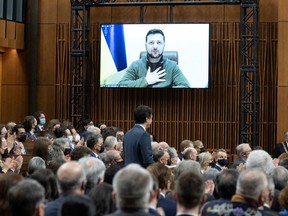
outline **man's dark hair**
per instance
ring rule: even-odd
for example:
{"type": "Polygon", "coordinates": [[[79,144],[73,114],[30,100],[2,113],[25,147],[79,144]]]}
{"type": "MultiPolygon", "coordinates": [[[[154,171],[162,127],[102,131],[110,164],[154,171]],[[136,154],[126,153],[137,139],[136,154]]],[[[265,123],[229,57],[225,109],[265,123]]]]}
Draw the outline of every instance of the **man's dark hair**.
{"type": "Polygon", "coordinates": [[[54,134],[56,138],[61,138],[65,136],[66,134],[66,129],[68,128],[61,127],[60,128],[56,128],[54,132],[54,134]]]}
{"type": "Polygon", "coordinates": [[[80,195],[70,195],[72,196],[67,196],[63,201],[60,207],[59,213],[61,213],[58,215],[65,216],[79,216],[77,215],[86,216],[94,216],[96,212],[95,207],[93,202],[88,196],[80,195]]]}
{"type": "Polygon", "coordinates": [[[88,125],[89,125],[92,120],[90,118],[86,118],[82,120],[81,123],[83,127],[83,128],[88,125]]]}
{"type": "Polygon", "coordinates": [[[230,200],[235,193],[236,191],[236,187],[239,174],[240,173],[236,170],[232,169],[226,169],[219,173],[216,177],[216,185],[215,185],[217,193],[221,198],[228,199],[230,200]]]}
{"type": "Polygon", "coordinates": [[[12,129],[12,133],[16,132],[14,133],[18,134],[18,130],[21,128],[25,129],[24,126],[25,125],[20,124],[16,124],[12,129]]]}
{"type": "Polygon", "coordinates": [[[100,138],[102,138],[102,135],[92,135],[88,136],[86,141],[87,147],[91,149],[91,150],[93,149],[95,144],[99,141],[100,138]]]}
{"type": "Polygon", "coordinates": [[[138,106],[134,112],[134,119],[136,124],[142,124],[146,122],[146,118],[150,118],[152,116],[153,112],[152,113],[152,108],[148,107],[150,106],[143,105],[139,105],[141,106],[138,106]]]}
{"type": "Polygon", "coordinates": [[[175,190],[177,194],[177,201],[178,203],[186,208],[193,208],[197,207],[200,203],[202,196],[204,193],[204,181],[202,177],[198,174],[192,172],[186,171],[188,172],[183,172],[179,177],[176,182],[176,186],[175,190]],[[194,186],[198,185],[197,186],[197,187],[194,186]]]}
{"type": "Polygon", "coordinates": [[[147,43],[147,39],[149,35],[154,34],[161,34],[163,36],[163,40],[165,43],[165,36],[162,30],[158,29],[152,29],[148,31],[146,35],[146,41],[147,43]]]}
{"type": "Polygon", "coordinates": [[[77,161],[83,157],[88,156],[92,153],[91,149],[85,146],[77,146],[77,148],[76,146],[72,152],[71,151],[70,157],[71,155],[71,160],[73,160],[77,161]]]}

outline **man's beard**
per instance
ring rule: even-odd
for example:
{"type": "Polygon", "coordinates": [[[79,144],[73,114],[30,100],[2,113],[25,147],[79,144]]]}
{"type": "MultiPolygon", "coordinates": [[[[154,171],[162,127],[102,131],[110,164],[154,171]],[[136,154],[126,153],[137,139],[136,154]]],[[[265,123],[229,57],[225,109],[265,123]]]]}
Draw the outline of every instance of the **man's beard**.
{"type": "MultiPolygon", "coordinates": [[[[160,57],[162,57],[163,53],[160,53],[156,56],[155,56],[152,54],[148,53],[149,58],[153,58],[156,59],[160,57]]],[[[153,52],[152,51],[152,53],[153,53],[153,52]]]]}

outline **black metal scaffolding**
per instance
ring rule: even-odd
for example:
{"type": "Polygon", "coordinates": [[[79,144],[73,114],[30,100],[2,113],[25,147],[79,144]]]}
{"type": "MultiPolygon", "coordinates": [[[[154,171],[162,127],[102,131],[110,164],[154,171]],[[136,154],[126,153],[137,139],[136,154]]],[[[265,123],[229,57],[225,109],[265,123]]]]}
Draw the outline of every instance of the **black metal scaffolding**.
{"type": "MultiPolygon", "coordinates": [[[[126,2],[117,2],[117,0],[71,0],[71,64],[70,70],[71,74],[70,78],[71,94],[70,116],[76,128],[80,126],[81,119],[88,115],[89,99],[87,77],[91,73],[90,66],[90,22],[89,17],[90,11],[90,7],[121,6],[139,6],[142,8],[145,6],[159,6],[170,5],[170,21],[173,22],[173,7],[180,5],[209,5],[232,4],[236,4],[240,5],[240,51],[240,98],[240,136],[239,141],[249,143],[253,146],[258,145],[259,133],[258,123],[259,121],[259,74],[258,51],[259,33],[258,24],[259,0],[185,0],[163,0],[155,1],[129,0],[126,2]]],[[[140,13],[140,21],[143,21],[143,13],[140,13]]]]}

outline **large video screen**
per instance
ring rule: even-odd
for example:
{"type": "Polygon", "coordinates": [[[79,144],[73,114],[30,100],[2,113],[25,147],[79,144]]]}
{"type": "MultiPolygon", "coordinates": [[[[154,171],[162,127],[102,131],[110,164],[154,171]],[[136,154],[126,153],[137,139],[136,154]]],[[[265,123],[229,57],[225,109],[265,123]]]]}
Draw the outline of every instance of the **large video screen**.
{"type": "Polygon", "coordinates": [[[208,88],[209,76],[209,23],[185,23],[177,24],[100,24],[101,33],[100,54],[100,87],[121,88],[208,88]]]}

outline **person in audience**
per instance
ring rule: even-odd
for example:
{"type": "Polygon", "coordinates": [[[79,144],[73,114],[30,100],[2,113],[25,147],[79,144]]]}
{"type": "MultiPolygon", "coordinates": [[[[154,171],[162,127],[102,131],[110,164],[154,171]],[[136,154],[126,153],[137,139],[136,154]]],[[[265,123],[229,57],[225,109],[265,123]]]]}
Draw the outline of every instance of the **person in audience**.
{"type": "Polygon", "coordinates": [[[89,118],[84,118],[81,123],[83,128],[83,130],[81,134],[80,135],[82,139],[83,137],[84,141],[86,141],[87,137],[87,130],[90,126],[94,126],[94,125],[93,121],[89,118]]]}
{"type": "Polygon", "coordinates": [[[157,203],[157,207],[161,207],[164,211],[166,216],[172,216],[176,215],[176,202],[170,199],[166,198],[166,194],[170,191],[171,180],[171,176],[172,174],[170,169],[164,165],[160,163],[155,163],[148,166],[147,169],[153,176],[155,176],[158,181],[159,187],[160,196],[157,203]]]}
{"type": "Polygon", "coordinates": [[[153,158],[154,161],[164,165],[167,165],[168,161],[170,158],[169,154],[168,152],[161,149],[159,150],[155,152],[154,151],[153,158]]]}
{"type": "Polygon", "coordinates": [[[211,153],[207,151],[208,152],[203,152],[198,155],[199,161],[199,163],[201,167],[201,171],[202,175],[206,170],[207,172],[207,169],[211,168],[212,162],[213,161],[211,153]]]}
{"type": "Polygon", "coordinates": [[[116,137],[118,142],[123,142],[124,134],[124,130],[121,128],[117,127],[116,130],[116,137]]]}
{"type": "Polygon", "coordinates": [[[103,182],[104,179],[105,167],[104,163],[100,160],[96,158],[92,157],[84,157],[79,160],[79,164],[80,164],[85,173],[86,178],[85,193],[86,194],[88,194],[93,187],[103,182]]]}
{"type": "Polygon", "coordinates": [[[95,187],[90,191],[89,196],[92,200],[96,208],[96,212],[95,216],[104,216],[104,215],[112,213],[116,211],[116,205],[115,203],[112,195],[113,189],[112,185],[106,183],[102,183],[102,184],[95,185],[95,187]]]}
{"type": "Polygon", "coordinates": [[[177,164],[174,171],[174,181],[176,182],[181,173],[188,171],[194,172],[195,173],[200,174],[201,172],[200,164],[197,162],[193,160],[184,160],[177,164]]]}
{"type": "Polygon", "coordinates": [[[8,190],[13,186],[24,179],[22,175],[14,173],[9,173],[5,174],[0,174],[0,210],[1,216],[10,216],[9,211],[9,203],[7,198],[8,194],[8,190]]]}
{"type": "Polygon", "coordinates": [[[199,215],[200,205],[200,204],[204,194],[204,183],[203,179],[200,175],[193,172],[183,172],[179,177],[176,183],[175,191],[175,195],[174,195],[177,201],[177,216],[199,215]]]}
{"type": "Polygon", "coordinates": [[[122,169],[124,166],[124,164],[122,163],[116,163],[118,164],[113,164],[108,167],[105,171],[104,178],[104,182],[110,184],[111,186],[114,178],[114,177],[118,171],[122,169]]]}
{"type": "Polygon", "coordinates": [[[250,146],[250,144],[246,143],[241,143],[243,144],[239,144],[236,148],[237,155],[237,159],[233,161],[233,165],[232,166],[233,168],[237,168],[240,164],[245,164],[249,155],[252,150],[250,146]]]}
{"type": "Polygon", "coordinates": [[[107,127],[106,127],[101,130],[101,133],[103,137],[104,143],[106,139],[109,135],[110,136],[116,137],[117,129],[117,127],[111,126],[107,127]]]}
{"type": "Polygon", "coordinates": [[[105,158],[104,156],[103,161],[105,164],[106,168],[107,168],[115,164],[119,164],[120,166],[124,167],[124,162],[122,157],[121,156],[119,151],[115,150],[111,150],[105,153],[105,158]]]}
{"type": "Polygon", "coordinates": [[[37,135],[35,133],[35,128],[37,124],[37,120],[36,119],[33,115],[28,115],[30,116],[25,116],[23,123],[23,125],[24,127],[28,138],[33,138],[31,139],[35,140],[37,139],[37,135]]]}
{"type": "Polygon", "coordinates": [[[37,125],[35,127],[35,133],[44,132],[46,131],[45,125],[46,123],[45,113],[42,111],[36,111],[33,115],[35,118],[37,122],[37,125]]]}
{"type": "Polygon", "coordinates": [[[56,128],[60,128],[60,121],[57,119],[51,119],[48,124],[47,128],[46,132],[47,131],[46,135],[44,135],[53,138],[51,139],[56,139],[56,137],[54,133],[54,130],[55,132],[56,128]]]}
{"type": "Polygon", "coordinates": [[[286,158],[280,161],[279,162],[279,166],[281,166],[287,169],[288,171],[288,158],[286,158]]]}
{"type": "Polygon", "coordinates": [[[149,216],[148,209],[148,205],[150,193],[153,189],[153,182],[151,174],[143,168],[138,164],[129,164],[118,172],[115,176],[113,180],[113,192],[115,195],[116,201],[116,205],[118,209],[117,211],[108,215],[111,216],[133,215],[138,216],[149,216]],[[141,185],[141,187],[138,186],[141,185]]]}
{"type": "Polygon", "coordinates": [[[284,138],[283,142],[276,144],[275,149],[274,147],[274,151],[272,155],[272,158],[277,158],[283,153],[288,153],[288,131],[285,131],[284,134],[284,138]]]}
{"type": "Polygon", "coordinates": [[[226,169],[221,172],[218,172],[215,179],[215,189],[216,195],[219,199],[208,201],[210,202],[205,203],[202,209],[203,212],[207,212],[207,209],[212,208],[217,205],[219,206],[224,203],[231,200],[232,196],[235,194],[236,190],[236,186],[239,175],[238,171],[234,169],[226,169]]]}
{"type": "Polygon", "coordinates": [[[262,170],[267,174],[269,174],[272,170],[274,167],[274,165],[271,157],[266,151],[262,150],[253,150],[249,155],[249,156],[245,164],[245,165],[247,169],[252,168],[264,169],[262,170]]]}
{"type": "Polygon", "coordinates": [[[5,138],[6,137],[0,136],[0,161],[3,160],[5,160],[9,155],[9,153],[7,141],[5,138]]]}
{"type": "Polygon", "coordinates": [[[194,147],[193,142],[194,141],[188,140],[183,140],[180,144],[180,154],[179,152],[178,156],[181,161],[183,158],[183,153],[185,149],[190,147],[194,147]]]}
{"type": "Polygon", "coordinates": [[[8,148],[8,152],[10,152],[13,147],[13,145],[15,141],[15,137],[12,131],[14,126],[17,124],[14,122],[9,122],[6,124],[7,134],[7,139],[6,137],[8,148]]]}
{"type": "Polygon", "coordinates": [[[66,138],[56,138],[53,143],[52,145],[52,149],[50,153],[50,156],[51,160],[60,159],[67,161],[71,160],[70,159],[70,156],[71,150],[68,139],[66,138]]]}
{"type": "Polygon", "coordinates": [[[20,155],[24,155],[26,154],[26,150],[23,143],[26,141],[27,135],[25,131],[25,130],[24,126],[20,124],[17,124],[13,127],[12,132],[12,133],[14,137],[14,142],[12,146],[12,148],[9,153],[9,154],[20,155]]]}
{"type": "Polygon", "coordinates": [[[269,192],[268,185],[268,179],[266,175],[262,170],[256,169],[246,169],[241,172],[238,178],[236,186],[236,193],[232,197],[231,201],[227,200],[222,202],[221,205],[217,204],[209,207],[210,208],[203,207],[200,214],[209,216],[212,215],[220,215],[218,214],[227,215],[271,215],[268,211],[262,210],[257,209],[264,204],[265,198],[269,192]],[[218,207],[221,206],[221,208],[218,207]]]}
{"type": "Polygon", "coordinates": [[[166,150],[170,147],[168,143],[164,141],[160,142],[159,141],[159,146],[161,150],[166,151],[168,151],[166,150]]]}
{"type": "Polygon", "coordinates": [[[283,167],[279,166],[275,167],[274,166],[270,172],[270,175],[273,179],[273,181],[275,185],[275,189],[279,190],[280,191],[287,185],[288,181],[288,170],[283,167]]]}
{"type": "Polygon", "coordinates": [[[286,185],[284,189],[280,192],[279,197],[279,202],[281,206],[284,209],[279,212],[279,215],[288,215],[288,185],[286,185]]]}
{"type": "Polygon", "coordinates": [[[63,216],[95,216],[96,210],[93,201],[87,196],[80,195],[76,194],[77,195],[73,195],[65,197],[63,201],[60,206],[59,213],[58,215],[63,216]]]}
{"type": "Polygon", "coordinates": [[[86,141],[87,147],[91,149],[92,153],[91,154],[92,157],[94,157],[98,158],[98,156],[101,152],[101,148],[103,144],[103,139],[101,134],[97,135],[90,135],[88,136],[86,141]]]}
{"type": "Polygon", "coordinates": [[[127,132],[124,136],[123,142],[124,158],[125,165],[132,163],[137,163],[144,167],[144,168],[148,166],[154,162],[152,153],[150,136],[146,129],[149,128],[152,123],[153,114],[152,110],[149,106],[141,105],[136,108],[134,112],[134,117],[135,123],[134,127],[127,132]]]}
{"type": "MultiPolygon", "coordinates": [[[[93,126],[89,126],[87,129],[86,135],[87,133],[87,138],[90,136],[95,135],[100,135],[101,133],[101,132],[100,128],[93,126]]],[[[85,140],[87,141],[87,139],[85,140]]]]}
{"type": "Polygon", "coordinates": [[[86,181],[85,173],[82,167],[78,162],[74,161],[69,161],[60,166],[57,172],[57,176],[60,192],[60,196],[55,200],[47,203],[45,210],[45,216],[53,216],[57,215],[60,207],[61,202],[63,201],[66,196],[74,194],[78,194],[83,195],[85,191],[85,187],[86,181]]]}
{"type": "Polygon", "coordinates": [[[33,158],[35,156],[41,157],[46,163],[49,159],[49,152],[52,148],[52,141],[45,137],[38,137],[38,139],[34,141],[34,145],[32,154],[33,158]]]}
{"type": "Polygon", "coordinates": [[[106,152],[111,150],[115,150],[118,143],[117,138],[114,136],[110,136],[106,137],[106,138],[103,145],[105,153],[106,152]]]}
{"type": "Polygon", "coordinates": [[[193,147],[189,147],[185,149],[182,154],[183,156],[183,160],[194,160],[196,161],[198,154],[195,148],[193,147]]]}
{"type": "Polygon", "coordinates": [[[153,189],[150,193],[149,203],[149,207],[148,210],[150,215],[155,216],[165,216],[165,212],[164,212],[163,208],[159,207],[157,209],[157,204],[160,197],[159,184],[158,179],[153,175],[152,174],[153,184],[153,189]]]}
{"type": "Polygon", "coordinates": [[[202,141],[200,140],[195,140],[197,141],[193,141],[193,146],[196,150],[197,151],[197,155],[198,155],[203,152],[205,152],[204,147],[204,145],[202,141]]]}
{"type": "Polygon", "coordinates": [[[173,147],[169,147],[167,150],[167,151],[169,155],[168,165],[171,166],[176,166],[179,161],[180,163],[180,159],[178,162],[178,155],[177,150],[173,147]]]}
{"type": "Polygon", "coordinates": [[[85,146],[76,146],[74,150],[73,151],[72,150],[70,154],[71,160],[79,161],[78,160],[84,157],[90,156],[92,152],[91,149],[85,146]]]}
{"type": "Polygon", "coordinates": [[[30,179],[25,179],[17,184],[10,188],[8,192],[8,199],[10,210],[10,212],[11,216],[44,216],[44,212],[45,204],[44,206],[45,196],[45,191],[43,187],[37,181],[30,179]]]}
{"type": "Polygon", "coordinates": [[[40,169],[44,169],[46,168],[46,164],[44,160],[40,157],[37,156],[33,157],[29,160],[28,165],[28,174],[27,176],[29,177],[36,171],[40,169]]]}
{"type": "Polygon", "coordinates": [[[215,158],[215,163],[213,167],[214,168],[218,170],[219,171],[223,171],[221,170],[227,169],[228,163],[229,163],[227,159],[227,153],[225,149],[219,149],[216,151],[215,158]]]}
{"type": "Polygon", "coordinates": [[[59,195],[57,185],[56,177],[52,170],[48,169],[38,169],[40,170],[36,170],[30,177],[30,178],[35,180],[41,184],[44,187],[45,191],[45,198],[46,202],[51,201],[57,199],[59,195]]]}

